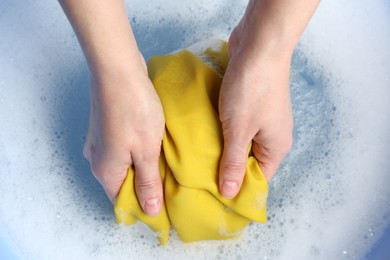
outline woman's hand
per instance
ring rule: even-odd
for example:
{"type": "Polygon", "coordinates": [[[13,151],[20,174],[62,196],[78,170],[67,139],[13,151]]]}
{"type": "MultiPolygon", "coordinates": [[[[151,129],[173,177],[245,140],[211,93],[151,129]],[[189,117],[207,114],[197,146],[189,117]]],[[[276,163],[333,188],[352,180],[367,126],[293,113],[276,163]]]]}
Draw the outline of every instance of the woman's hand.
{"type": "Polygon", "coordinates": [[[252,141],[252,150],[266,178],[270,180],[292,145],[292,135],[293,123],[289,85],[290,64],[293,51],[298,40],[318,4],[319,0],[302,1],[298,0],[251,0],[242,19],[233,31],[229,40],[228,49],[230,60],[224,76],[219,99],[219,109],[224,138],[224,149],[220,164],[219,185],[221,194],[229,199],[236,196],[240,189],[245,175],[248,149],[252,141]]]}
{"type": "Polygon", "coordinates": [[[270,180],[275,173],[280,163],[289,150],[292,144],[292,133],[293,123],[289,85],[290,62],[289,58],[280,58],[270,57],[265,55],[254,60],[244,56],[232,54],[221,88],[219,105],[220,115],[224,137],[224,149],[220,167],[220,187],[222,195],[228,198],[233,198],[239,191],[245,174],[248,150],[249,145],[253,140],[252,150],[266,178],[270,180]]]}

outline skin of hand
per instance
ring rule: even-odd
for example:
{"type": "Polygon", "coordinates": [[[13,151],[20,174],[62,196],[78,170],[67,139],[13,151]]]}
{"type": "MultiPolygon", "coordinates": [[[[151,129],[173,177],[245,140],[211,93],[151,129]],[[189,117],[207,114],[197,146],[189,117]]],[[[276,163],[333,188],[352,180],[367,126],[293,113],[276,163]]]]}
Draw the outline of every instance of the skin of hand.
{"type": "Polygon", "coordinates": [[[135,169],[135,187],[138,199],[145,212],[153,216],[160,212],[162,200],[162,188],[158,165],[165,124],[161,104],[152,84],[148,78],[145,71],[143,76],[138,79],[133,78],[127,79],[116,79],[106,82],[101,82],[91,79],[91,88],[96,90],[91,93],[91,106],[88,133],[84,149],[84,156],[90,163],[92,172],[102,185],[110,199],[114,202],[127,173],[128,168],[133,165],[135,169]],[[125,89],[116,93],[103,94],[99,91],[113,86],[125,89]]]}
{"type": "MultiPolygon", "coordinates": [[[[91,81],[91,105],[88,134],[84,149],[84,155],[89,160],[92,172],[102,185],[111,201],[115,201],[125,177],[128,167],[135,166],[135,180],[136,193],[141,206],[147,215],[154,216],[160,214],[163,198],[161,181],[158,169],[158,162],[164,130],[164,119],[161,104],[147,75],[145,63],[139,51],[127,17],[124,0],[59,0],[67,16],[75,31],[88,63],[91,81]]],[[[289,65],[293,48],[318,3],[318,0],[310,0],[310,3],[298,0],[252,0],[249,4],[245,15],[230,37],[229,44],[229,54],[231,59],[224,78],[220,96],[220,115],[223,128],[225,144],[220,169],[220,191],[226,197],[234,197],[238,192],[244,176],[248,144],[254,139],[253,151],[268,180],[272,177],[278,165],[288,150],[291,144],[292,117],[288,85],[289,65]]]]}
{"type": "Polygon", "coordinates": [[[88,133],[84,147],[84,155],[90,163],[91,169],[97,180],[101,183],[109,198],[114,203],[130,166],[135,168],[135,188],[140,205],[149,216],[157,216],[161,210],[163,199],[162,185],[158,165],[165,125],[161,103],[148,76],[145,62],[138,49],[127,15],[124,0],[59,0],[75,31],[88,63],[90,74],[90,96],[91,102],[88,133]]]}
{"type": "Polygon", "coordinates": [[[275,173],[280,163],[288,152],[292,144],[292,135],[293,123],[289,85],[290,64],[292,55],[295,45],[319,3],[319,0],[302,1],[298,0],[251,0],[248,5],[245,14],[230,36],[228,47],[230,59],[222,84],[219,100],[219,108],[224,138],[224,149],[220,164],[219,185],[221,194],[228,199],[236,196],[240,189],[245,175],[248,150],[249,146],[252,141],[252,150],[267,180],[270,180],[275,173]]]}

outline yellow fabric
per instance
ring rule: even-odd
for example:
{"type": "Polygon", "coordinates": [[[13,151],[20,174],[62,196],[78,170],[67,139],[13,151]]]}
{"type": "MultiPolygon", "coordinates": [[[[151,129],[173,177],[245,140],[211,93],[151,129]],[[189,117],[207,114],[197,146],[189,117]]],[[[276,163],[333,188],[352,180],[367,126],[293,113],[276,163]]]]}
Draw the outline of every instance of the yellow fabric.
{"type": "Polygon", "coordinates": [[[166,243],[169,235],[170,225],[175,229],[180,239],[186,242],[201,240],[227,239],[239,235],[241,230],[248,225],[251,221],[266,222],[266,201],[268,190],[267,182],[254,157],[248,154],[247,169],[241,190],[234,199],[226,199],[220,195],[218,188],[218,173],[219,163],[223,147],[223,140],[221,126],[218,115],[218,97],[223,74],[228,61],[226,42],[220,50],[216,51],[209,49],[205,51],[204,55],[214,66],[210,67],[189,51],[185,50],[174,54],[152,58],[148,64],[149,75],[155,87],[163,106],[166,123],[166,129],[163,141],[163,150],[160,160],[160,171],[164,189],[165,202],[161,214],[153,218],[143,213],[134,191],[134,173],[133,168],[129,168],[128,175],[122,187],[115,206],[116,219],[118,223],[132,224],[138,220],[143,222],[156,232],[162,244],[166,243]]]}

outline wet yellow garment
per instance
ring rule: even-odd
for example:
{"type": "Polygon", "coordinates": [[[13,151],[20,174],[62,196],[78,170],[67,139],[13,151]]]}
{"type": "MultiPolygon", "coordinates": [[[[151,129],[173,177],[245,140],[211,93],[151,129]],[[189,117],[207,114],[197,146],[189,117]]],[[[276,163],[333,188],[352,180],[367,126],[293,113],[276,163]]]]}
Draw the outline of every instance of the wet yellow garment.
{"type": "Polygon", "coordinates": [[[126,179],[122,187],[115,206],[115,212],[118,223],[133,224],[138,220],[143,222],[156,232],[162,244],[167,242],[171,224],[177,233],[180,239],[186,242],[205,240],[227,239],[239,235],[241,230],[248,225],[251,221],[266,222],[266,202],[268,189],[267,182],[257,163],[256,159],[249,153],[245,178],[240,193],[233,199],[227,199],[220,195],[218,188],[218,171],[223,145],[222,130],[218,115],[218,97],[222,79],[228,60],[226,43],[217,51],[208,48],[203,55],[214,67],[209,66],[194,54],[186,50],[173,54],[152,58],[148,64],[149,75],[155,87],[163,106],[166,123],[166,129],[163,141],[163,150],[160,160],[160,172],[163,183],[165,201],[161,214],[153,218],[144,214],[135,194],[134,185],[134,169],[130,168],[126,179]]]}

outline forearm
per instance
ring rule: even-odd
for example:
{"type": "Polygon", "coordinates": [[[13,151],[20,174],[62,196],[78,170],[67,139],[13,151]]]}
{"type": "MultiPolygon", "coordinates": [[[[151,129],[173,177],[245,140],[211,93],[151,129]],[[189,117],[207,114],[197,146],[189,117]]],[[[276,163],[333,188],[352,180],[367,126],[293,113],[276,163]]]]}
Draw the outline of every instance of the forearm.
{"type": "Polygon", "coordinates": [[[246,53],[250,52],[250,56],[255,57],[265,53],[277,56],[279,55],[287,57],[291,56],[295,46],[298,41],[300,36],[313,14],[320,1],[321,0],[251,0],[248,5],[244,17],[238,26],[245,27],[240,30],[241,34],[234,39],[236,45],[235,52],[246,53]]]}
{"type": "Polygon", "coordinates": [[[132,71],[139,74],[139,70],[143,68],[143,64],[127,15],[125,5],[123,0],[59,0],[59,1],[74,29],[86,58],[91,72],[96,80],[101,80],[106,77],[114,78],[122,73],[128,73],[132,71]]]}
{"type": "Polygon", "coordinates": [[[228,47],[230,59],[222,82],[219,100],[219,109],[224,141],[224,148],[220,163],[219,182],[220,191],[227,198],[231,198],[237,195],[245,175],[248,144],[252,143],[252,152],[258,161],[259,165],[267,180],[270,180],[275,173],[280,163],[291,147],[293,123],[289,83],[290,68],[292,53],[299,38],[314,12],[320,0],[250,0],[249,4],[243,17],[230,36],[228,47]]]}

